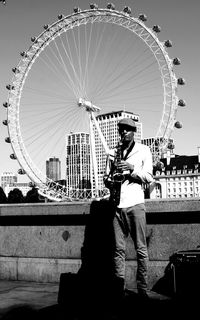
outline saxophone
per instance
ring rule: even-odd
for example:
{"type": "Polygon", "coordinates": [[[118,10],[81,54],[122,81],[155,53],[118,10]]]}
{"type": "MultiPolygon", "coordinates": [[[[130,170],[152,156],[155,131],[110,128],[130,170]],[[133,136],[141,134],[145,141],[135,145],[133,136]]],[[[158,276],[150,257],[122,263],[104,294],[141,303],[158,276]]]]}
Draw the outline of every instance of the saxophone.
{"type": "MultiPolygon", "coordinates": [[[[122,141],[120,140],[117,145],[116,148],[116,150],[114,156],[114,161],[112,164],[112,166],[109,175],[105,175],[108,177],[110,194],[110,199],[116,204],[114,205],[118,205],[120,201],[121,186],[125,178],[122,170],[119,170],[117,167],[118,165],[121,161],[123,157],[122,141]]],[[[108,168],[109,155],[108,157],[107,163],[106,167],[108,168]]]]}

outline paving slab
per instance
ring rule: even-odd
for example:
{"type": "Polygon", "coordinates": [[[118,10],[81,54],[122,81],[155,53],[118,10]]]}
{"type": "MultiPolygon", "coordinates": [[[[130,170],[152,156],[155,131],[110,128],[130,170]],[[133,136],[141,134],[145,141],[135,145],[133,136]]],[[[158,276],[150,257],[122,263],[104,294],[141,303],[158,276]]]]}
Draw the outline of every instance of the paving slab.
{"type": "MultiPolygon", "coordinates": [[[[140,318],[141,319],[148,317],[154,319],[168,319],[187,314],[187,312],[191,315],[194,311],[194,306],[197,304],[189,304],[188,301],[175,301],[170,297],[151,291],[148,292],[149,298],[148,302],[139,300],[136,289],[126,290],[126,298],[122,306],[123,314],[121,318],[114,315],[110,312],[102,314],[103,307],[102,305],[101,298],[96,304],[96,309],[92,306],[90,301],[87,301],[86,312],[82,317],[80,310],[81,307],[79,301],[73,301],[73,307],[70,308],[71,301],[62,306],[57,303],[59,283],[42,283],[19,281],[14,281],[0,280],[0,319],[7,320],[19,319],[22,320],[30,320],[35,319],[39,320],[46,319],[65,320],[63,319],[76,320],[88,319],[97,320],[127,320],[131,319],[139,312],[141,313],[140,318]],[[77,310],[79,315],[77,317],[77,310]]],[[[94,290],[94,296],[98,292],[94,290]]]]}
{"type": "Polygon", "coordinates": [[[16,308],[22,307],[22,306],[31,308],[37,310],[57,304],[57,299],[59,284],[57,283],[40,283],[32,282],[16,281],[12,281],[0,280],[0,318],[4,315],[10,310],[16,308]]]}

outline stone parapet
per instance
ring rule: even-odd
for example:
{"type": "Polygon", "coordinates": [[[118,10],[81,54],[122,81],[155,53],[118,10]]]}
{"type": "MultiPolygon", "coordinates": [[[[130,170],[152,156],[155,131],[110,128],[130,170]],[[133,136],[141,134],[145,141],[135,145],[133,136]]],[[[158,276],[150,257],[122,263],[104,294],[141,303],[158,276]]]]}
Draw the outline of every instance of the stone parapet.
{"type": "MultiPolygon", "coordinates": [[[[31,204],[14,204],[0,205],[0,279],[6,279],[45,282],[58,282],[61,273],[66,272],[77,272],[81,266],[82,260],[82,249],[89,229],[90,241],[90,250],[96,264],[99,247],[101,259],[107,258],[102,255],[101,249],[109,242],[108,234],[109,230],[108,225],[111,218],[111,213],[109,208],[99,202],[95,202],[92,210],[91,203],[53,203],[31,204]]],[[[162,276],[172,254],[177,251],[194,249],[200,246],[200,198],[181,200],[146,200],[147,216],[147,238],[149,254],[149,284],[151,288],[162,276]]],[[[131,239],[128,238],[127,245],[127,287],[135,287],[135,278],[136,266],[135,251],[131,239]]]]}

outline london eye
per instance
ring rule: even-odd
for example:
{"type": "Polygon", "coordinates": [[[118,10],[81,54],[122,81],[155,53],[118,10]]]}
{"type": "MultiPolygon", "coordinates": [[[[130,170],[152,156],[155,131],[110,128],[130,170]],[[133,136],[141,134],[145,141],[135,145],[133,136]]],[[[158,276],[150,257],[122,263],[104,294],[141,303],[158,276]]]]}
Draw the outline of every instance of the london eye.
{"type": "MultiPolygon", "coordinates": [[[[141,14],[137,17],[132,16],[129,6],[120,11],[115,9],[113,4],[109,3],[106,8],[100,8],[95,4],[90,4],[90,8],[85,10],[75,7],[73,13],[68,15],[60,14],[55,22],[50,25],[44,24],[42,31],[38,36],[33,35],[30,40],[31,44],[28,49],[20,51],[20,59],[18,65],[12,68],[13,75],[10,83],[6,87],[8,91],[7,101],[3,104],[7,111],[7,119],[2,122],[8,127],[8,136],[6,142],[11,143],[12,149],[11,159],[18,161],[20,166],[19,173],[26,174],[39,189],[40,193],[47,198],[57,201],[67,201],[72,199],[69,191],[69,187],[49,178],[46,173],[46,160],[53,156],[59,157],[62,164],[63,179],[66,179],[66,136],[75,133],[88,133],[92,142],[95,127],[101,141],[105,154],[109,149],[109,142],[103,135],[96,119],[96,114],[104,114],[118,110],[122,110],[139,115],[142,124],[144,137],[154,137],[154,142],[159,139],[159,148],[153,155],[155,163],[159,161],[160,152],[168,147],[174,128],[180,128],[181,124],[176,119],[178,108],[185,106],[185,101],[177,97],[177,87],[185,83],[184,78],[177,78],[174,70],[180,63],[180,59],[176,58],[171,59],[166,50],[172,46],[171,40],[158,40],[161,29],[159,25],[146,26],[147,18],[145,14],[141,14]]],[[[90,150],[93,157],[91,172],[95,175],[95,145],[90,150]]],[[[150,147],[154,150],[153,143],[150,147]]]]}

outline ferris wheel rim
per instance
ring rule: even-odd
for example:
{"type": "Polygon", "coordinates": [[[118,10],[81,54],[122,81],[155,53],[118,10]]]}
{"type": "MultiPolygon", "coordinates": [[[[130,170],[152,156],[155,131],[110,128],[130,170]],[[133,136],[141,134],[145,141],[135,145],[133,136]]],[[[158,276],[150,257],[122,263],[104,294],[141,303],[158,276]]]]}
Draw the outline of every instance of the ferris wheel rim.
{"type": "Polygon", "coordinates": [[[24,145],[20,130],[19,121],[19,112],[21,95],[26,78],[33,64],[40,54],[50,43],[54,38],[60,35],[60,33],[67,32],[68,29],[63,29],[71,24],[71,27],[78,27],[81,21],[87,23],[99,19],[98,22],[102,22],[100,18],[105,19],[104,22],[119,24],[135,33],[149,47],[158,63],[163,83],[164,93],[163,109],[162,118],[160,122],[158,130],[156,134],[156,138],[162,136],[162,132],[164,127],[164,144],[170,136],[173,130],[175,116],[177,108],[177,101],[176,90],[177,84],[175,75],[172,68],[172,62],[167,53],[162,42],[160,42],[156,34],[140,20],[117,10],[111,10],[101,8],[103,9],[93,9],[85,10],[65,16],[61,19],[56,21],[52,24],[37,37],[21,59],[16,68],[20,71],[13,76],[12,83],[14,90],[10,91],[8,99],[10,105],[14,106],[15,108],[8,108],[8,129],[11,140],[12,147],[22,168],[25,168],[26,174],[41,187],[47,192],[48,188],[45,186],[52,183],[52,181],[47,179],[46,176],[42,176],[40,172],[28,154],[24,145]],[[160,53],[164,61],[160,59],[160,53]],[[106,19],[111,19],[111,21],[106,21],[106,19]],[[170,110],[166,111],[167,106],[170,110]],[[119,20],[114,20],[114,18],[118,18],[119,20]],[[138,25],[141,30],[137,29],[138,25]]]}

